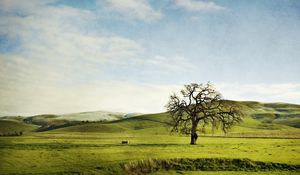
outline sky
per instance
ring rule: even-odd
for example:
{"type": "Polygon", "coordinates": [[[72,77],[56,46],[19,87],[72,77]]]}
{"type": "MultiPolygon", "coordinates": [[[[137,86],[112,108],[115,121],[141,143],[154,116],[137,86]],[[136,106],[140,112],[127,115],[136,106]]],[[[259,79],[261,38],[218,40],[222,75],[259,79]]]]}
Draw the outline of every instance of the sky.
{"type": "Polygon", "coordinates": [[[211,82],[223,95],[224,99],[270,102],[283,102],[300,104],[300,1],[296,0],[185,0],[40,0],[0,0],[0,115],[31,115],[45,113],[57,114],[99,110],[125,112],[155,113],[164,111],[169,95],[180,90],[184,84],[211,82]]]}

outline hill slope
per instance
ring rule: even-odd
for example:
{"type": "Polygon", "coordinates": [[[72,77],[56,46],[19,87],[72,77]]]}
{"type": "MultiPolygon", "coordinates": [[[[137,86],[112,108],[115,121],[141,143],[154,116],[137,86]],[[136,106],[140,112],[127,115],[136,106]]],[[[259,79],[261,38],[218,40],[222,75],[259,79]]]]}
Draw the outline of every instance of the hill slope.
{"type": "Polygon", "coordinates": [[[168,120],[169,115],[166,113],[160,113],[158,114],[150,114],[132,117],[130,118],[126,118],[119,120],[103,123],[86,123],[74,126],[62,128],[57,130],[53,130],[56,132],[58,131],[71,132],[93,132],[110,133],[127,132],[125,133],[136,132],[147,132],[148,134],[160,132],[158,133],[168,133],[167,128],[169,127],[168,120]]]}
{"type": "Polygon", "coordinates": [[[0,128],[0,133],[3,132],[7,132],[9,131],[13,132],[16,130],[22,130],[20,126],[18,125],[22,124],[25,126],[37,125],[40,127],[35,127],[33,128],[37,131],[46,131],[55,129],[65,127],[76,125],[83,123],[105,121],[110,121],[122,119],[122,118],[127,117],[125,113],[110,112],[104,111],[95,111],[91,112],[87,112],[67,114],[60,115],[48,114],[37,115],[28,117],[14,116],[9,116],[1,117],[0,119],[0,123],[2,123],[3,128],[0,128]],[[11,121],[11,122],[7,122],[7,120],[11,121]],[[3,126],[7,125],[7,127],[3,126]]]}
{"type": "Polygon", "coordinates": [[[124,113],[117,113],[102,111],[96,111],[92,112],[85,112],[69,114],[58,115],[48,114],[39,115],[28,117],[24,119],[24,122],[42,126],[36,131],[45,131],[60,128],[76,125],[86,122],[87,123],[93,121],[91,122],[100,121],[110,121],[122,119],[125,115],[124,113]]]}
{"type": "MultiPolygon", "coordinates": [[[[39,115],[25,118],[23,122],[30,124],[35,124],[41,126],[36,131],[49,131],[53,130],[53,132],[88,132],[111,133],[119,133],[162,134],[169,134],[169,114],[165,113],[143,115],[126,117],[127,115],[120,113],[113,113],[98,111],[94,112],[89,112],[72,114],[58,115],[39,115]]],[[[237,137],[255,137],[253,136],[261,137],[300,137],[300,105],[281,103],[264,103],[249,101],[227,101],[228,103],[232,103],[240,107],[245,115],[244,120],[242,123],[232,129],[228,134],[228,136],[237,137]]],[[[209,127],[207,130],[202,132],[202,135],[211,135],[212,133],[209,127]]],[[[22,123],[21,119],[17,117],[13,120],[20,122],[15,124],[16,129],[18,124],[22,123]]],[[[223,135],[219,130],[214,135],[223,135]]],[[[13,123],[7,124],[13,130],[13,123]]]]}
{"type": "Polygon", "coordinates": [[[25,132],[30,132],[36,129],[38,126],[30,124],[27,124],[21,121],[15,120],[11,120],[4,119],[0,120],[0,135],[13,135],[14,133],[25,132]]]}
{"type": "Polygon", "coordinates": [[[247,102],[233,102],[237,104],[238,104],[246,115],[246,117],[250,117],[260,122],[260,123],[271,124],[279,124],[300,128],[300,105],[291,104],[283,103],[265,103],[253,102],[249,102],[245,101],[247,102]]]}
{"type": "MultiPolygon", "coordinates": [[[[300,116],[300,105],[287,104],[281,103],[270,103],[248,102],[241,102],[229,101],[230,103],[234,103],[239,106],[245,115],[244,120],[242,123],[232,128],[232,130],[226,136],[239,137],[279,137],[300,138],[299,122],[300,116]]],[[[124,132],[128,133],[151,134],[169,134],[170,127],[168,122],[170,117],[168,113],[160,113],[156,114],[150,114],[137,116],[105,123],[91,123],[58,129],[54,132],[90,132],[113,133],[124,132]]],[[[212,135],[212,131],[208,128],[202,135],[212,135]]],[[[223,135],[220,130],[213,134],[216,135],[223,135]]]]}

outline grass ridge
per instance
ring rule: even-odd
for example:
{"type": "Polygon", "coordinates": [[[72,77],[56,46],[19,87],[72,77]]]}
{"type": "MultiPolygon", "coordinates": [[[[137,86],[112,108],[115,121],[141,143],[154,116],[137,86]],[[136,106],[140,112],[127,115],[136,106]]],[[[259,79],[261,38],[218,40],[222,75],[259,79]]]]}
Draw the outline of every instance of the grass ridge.
{"type": "Polygon", "coordinates": [[[264,162],[260,161],[254,161],[246,158],[242,159],[217,158],[200,158],[196,159],[184,158],[180,158],[176,159],[149,159],[122,164],[121,166],[127,174],[137,175],[144,174],[152,173],[158,171],[174,170],[183,171],[256,171],[300,171],[300,165],[294,165],[283,163],[264,162]]]}

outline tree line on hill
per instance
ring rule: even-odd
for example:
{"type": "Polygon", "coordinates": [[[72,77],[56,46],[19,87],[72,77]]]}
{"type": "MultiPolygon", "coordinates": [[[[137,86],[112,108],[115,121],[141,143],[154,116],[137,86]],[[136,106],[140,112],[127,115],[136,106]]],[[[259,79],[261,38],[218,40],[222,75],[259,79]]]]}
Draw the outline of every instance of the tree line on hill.
{"type": "Polygon", "coordinates": [[[19,131],[19,132],[16,131],[14,132],[0,133],[0,136],[22,136],[23,135],[23,131],[19,131]]]}

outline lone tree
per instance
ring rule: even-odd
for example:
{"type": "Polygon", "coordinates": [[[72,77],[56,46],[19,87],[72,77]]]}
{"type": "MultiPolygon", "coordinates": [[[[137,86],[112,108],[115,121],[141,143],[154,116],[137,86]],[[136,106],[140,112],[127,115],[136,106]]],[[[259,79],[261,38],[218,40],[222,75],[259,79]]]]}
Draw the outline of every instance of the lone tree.
{"type": "Polygon", "coordinates": [[[191,135],[191,140],[190,144],[195,145],[198,137],[197,131],[200,131],[196,128],[200,125],[202,130],[204,130],[206,126],[210,125],[213,131],[219,127],[226,133],[233,125],[238,123],[242,121],[242,114],[239,110],[239,108],[232,103],[228,101],[223,100],[220,93],[214,89],[214,87],[209,83],[204,84],[200,84],[193,83],[185,86],[180,92],[180,97],[175,94],[171,95],[169,101],[166,106],[167,110],[171,115],[172,128],[171,132],[178,132],[191,135]]]}

